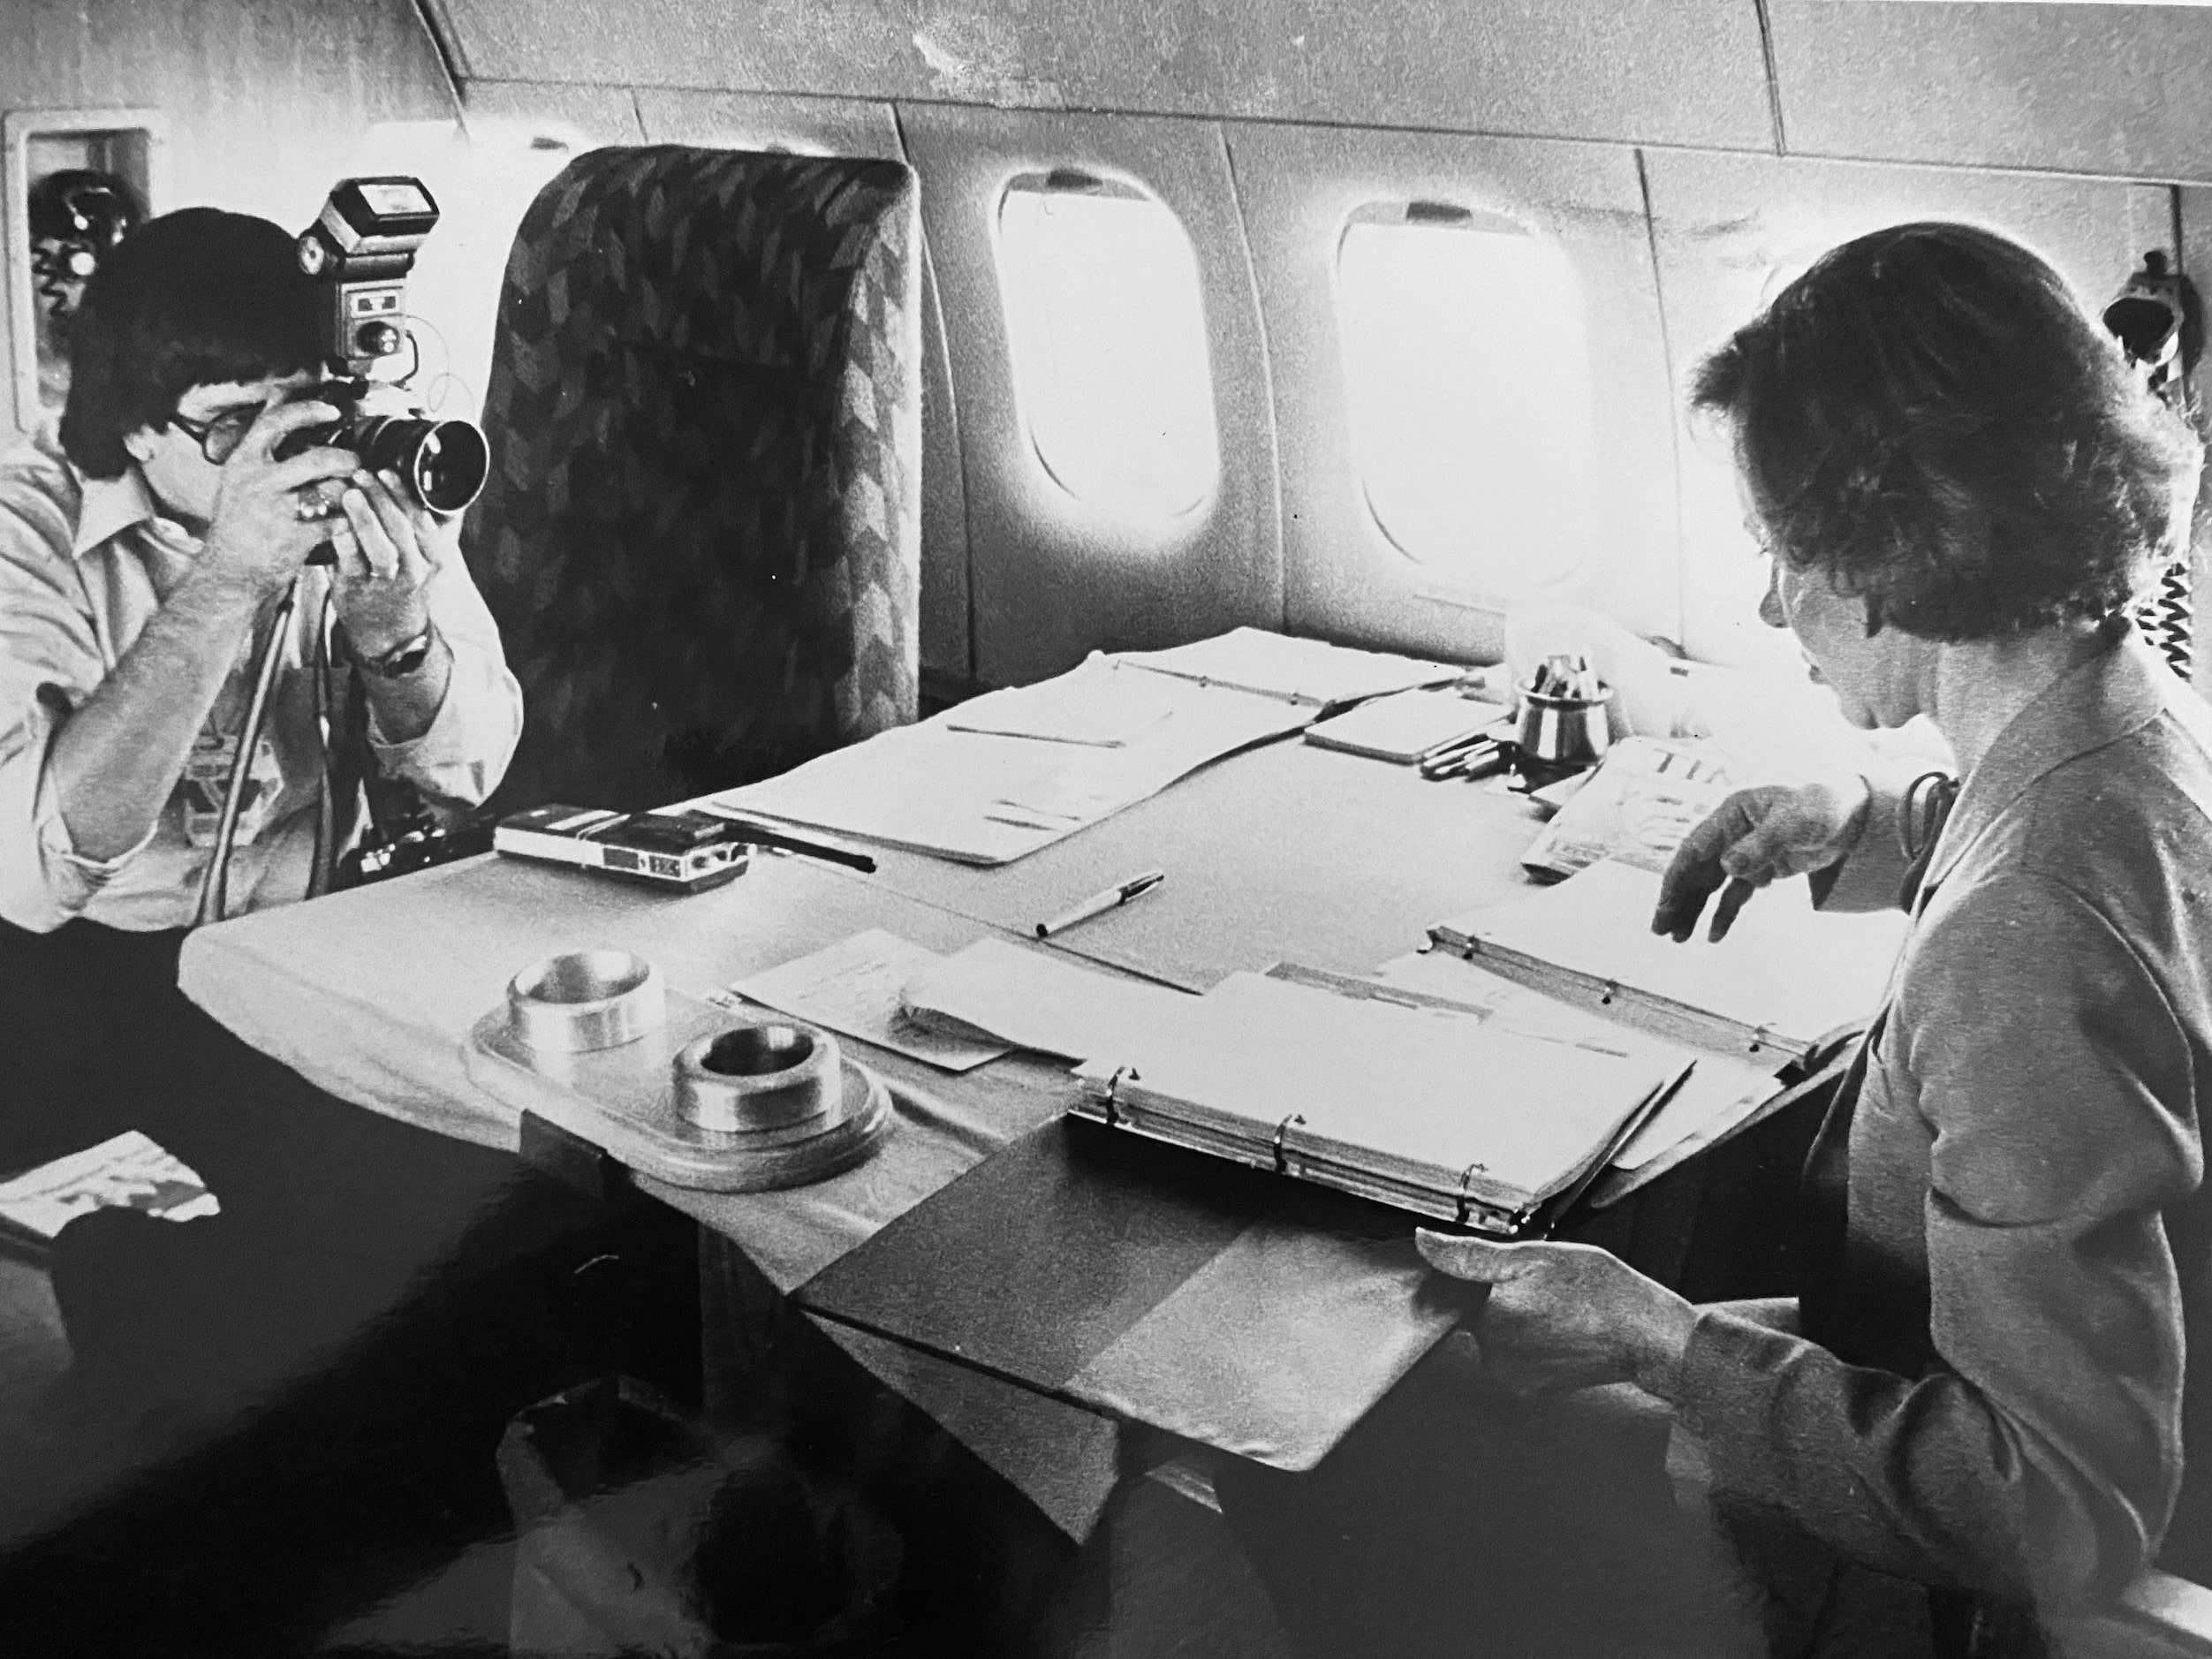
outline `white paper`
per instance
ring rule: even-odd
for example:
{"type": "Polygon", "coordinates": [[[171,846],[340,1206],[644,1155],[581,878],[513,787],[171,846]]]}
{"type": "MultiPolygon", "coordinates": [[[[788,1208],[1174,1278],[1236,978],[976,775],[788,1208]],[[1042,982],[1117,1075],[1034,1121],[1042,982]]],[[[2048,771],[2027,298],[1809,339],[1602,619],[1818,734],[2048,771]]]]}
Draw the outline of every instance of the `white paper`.
{"type": "MultiPolygon", "coordinates": [[[[1642,1034],[1501,977],[1447,951],[1430,951],[1395,958],[1379,967],[1374,978],[1387,985],[1458,1001],[1496,1020],[1501,1028],[1599,1044],[1651,1041],[1642,1034]]],[[[1687,1079],[1613,1155],[1612,1166],[1632,1170],[1690,1136],[1748,1113],[1782,1089],[1775,1070],[1736,1056],[1696,1050],[1696,1065],[1687,1079]]]]}
{"type": "Polygon", "coordinates": [[[1173,715],[1186,695],[1177,682],[1163,676],[1125,670],[1113,658],[1095,655],[1074,670],[1038,684],[987,693],[946,711],[945,724],[951,730],[1102,747],[1125,747],[1146,736],[1173,715]]]}
{"type": "Polygon", "coordinates": [[[219,1214],[220,1203],[197,1174],[141,1132],[132,1131],[19,1175],[0,1186],[0,1217],[50,1239],[72,1218],[105,1206],[142,1208],[163,1219],[183,1221],[219,1214]]]}
{"type": "Polygon", "coordinates": [[[963,730],[958,708],[825,754],[777,777],[720,794],[703,804],[987,866],[1007,863],[1151,795],[1204,764],[1306,723],[1312,710],[1275,698],[1125,669],[1106,663],[1074,671],[1089,677],[1124,676],[1146,688],[1131,699],[1130,707],[1165,705],[1165,715],[1112,746],[963,730]]]}
{"type": "Polygon", "coordinates": [[[1522,863],[1532,868],[1567,875],[1606,858],[1662,875],[1686,834],[1725,799],[1731,787],[1725,761],[1687,746],[1633,735],[1616,745],[1585,785],[1565,801],[1524,854],[1522,863]]]}
{"type": "Polygon", "coordinates": [[[1645,1038],[1602,1048],[1511,1030],[1497,1019],[1356,997],[1258,974],[1233,973],[1201,998],[1199,1016],[1161,1026],[1125,1049],[1092,1057],[1087,1074],[1110,1064],[1132,1066],[1147,1092],[1169,1097],[1263,1144],[1279,1129],[1307,1147],[1352,1149],[1382,1174],[1434,1180],[1472,1170],[1487,1183],[1533,1198],[1564,1187],[1685,1057],[1645,1038]]]}
{"type": "Polygon", "coordinates": [[[1724,941],[1708,943],[1703,927],[1684,944],[1650,931],[1661,878],[1651,872],[1607,860],[1530,897],[1450,920],[1443,930],[1594,980],[1666,999],[1801,1049],[1877,1012],[1907,928],[1903,913],[1825,913],[1813,910],[1808,887],[1800,879],[1777,883],[1761,890],[1744,907],[1724,941]]]}
{"type": "Polygon", "coordinates": [[[1158,672],[1247,690],[1318,707],[1420,686],[1446,684],[1461,678],[1463,670],[1447,664],[1276,633],[1251,627],[1240,627],[1220,636],[1160,651],[1125,654],[1119,660],[1158,672]]]}
{"type": "Polygon", "coordinates": [[[1153,1031],[1185,1018],[1200,999],[1187,993],[1078,966],[1055,953],[986,938],[925,967],[912,978],[904,993],[906,1007],[919,1019],[950,1021],[994,1035],[1017,1046],[1080,1061],[1147,1041],[1153,1031]]]}
{"type": "Polygon", "coordinates": [[[791,962],[739,981],[709,999],[729,1008],[739,997],[953,1072],[968,1071],[1010,1051],[1005,1044],[951,1035],[917,1025],[905,1013],[899,992],[908,979],[944,959],[923,947],[882,929],[870,929],[791,962]]]}

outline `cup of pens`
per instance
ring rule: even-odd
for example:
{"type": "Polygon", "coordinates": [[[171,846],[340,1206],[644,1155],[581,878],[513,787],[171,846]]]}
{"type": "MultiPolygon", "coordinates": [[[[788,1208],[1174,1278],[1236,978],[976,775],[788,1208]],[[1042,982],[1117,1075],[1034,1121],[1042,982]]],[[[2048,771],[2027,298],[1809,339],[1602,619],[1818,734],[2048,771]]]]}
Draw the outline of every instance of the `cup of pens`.
{"type": "Polygon", "coordinates": [[[1520,691],[1516,740],[1525,762],[1561,774],[1594,764],[1610,746],[1609,708],[1613,691],[1578,652],[1548,655],[1520,691]]]}

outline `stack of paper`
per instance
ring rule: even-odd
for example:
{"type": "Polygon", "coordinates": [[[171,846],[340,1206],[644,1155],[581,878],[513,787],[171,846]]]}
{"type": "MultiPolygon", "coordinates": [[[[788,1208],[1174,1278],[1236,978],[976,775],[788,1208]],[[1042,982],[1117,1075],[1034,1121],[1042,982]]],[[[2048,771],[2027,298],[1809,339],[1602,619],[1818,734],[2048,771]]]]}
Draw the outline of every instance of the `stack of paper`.
{"type": "Polygon", "coordinates": [[[971,1037],[981,1034],[1009,1044],[1077,1060],[1118,1050],[1146,1034],[1180,1020],[1200,1000],[1186,992],[1079,967],[1056,954],[985,937],[949,958],[934,959],[918,968],[904,987],[901,998],[910,1018],[933,1029],[971,1037]]]}
{"type": "Polygon", "coordinates": [[[1460,678],[1466,670],[1435,662],[1341,646],[1245,626],[1215,638],[1166,650],[1124,654],[1118,660],[1163,674],[1241,689],[1317,708],[1345,704],[1400,690],[1447,684],[1460,678]]]}
{"type": "Polygon", "coordinates": [[[1487,958],[1544,989],[1567,990],[1597,999],[1632,1023],[1655,1018],[1653,1030],[1751,1056],[1804,1057],[1877,1013],[1907,928],[1902,912],[1849,914],[1815,913],[1803,882],[1779,882],[1747,903],[1723,942],[1708,943],[1701,932],[1685,944],[1650,931],[1661,878],[1649,871],[1607,860],[1526,898],[1448,919],[1430,928],[1432,939],[1447,949],[1487,958]]]}
{"type": "Polygon", "coordinates": [[[1095,657],[1057,680],[991,696],[827,754],[773,779],[714,796],[702,806],[886,843],[973,864],[997,865],[1019,858],[1151,795],[1204,764],[1254,744],[1293,731],[1311,719],[1312,708],[1271,696],[1148,672],[1114,658],[1095,657]]]}
{"type": "Polygon", "coordinates": [[[1078,1070],[1087,1088],[1081,1114],[1110,1125],[1413,1210],[1504,1233],[1516,1233],[1603,1163],[1636,1125],[1683,1079],[1690,1062],[1679,1051],[1628,1034],[1599,1042],[1515,1030],[1465,1012],[1356,996],[1269,976],[1239,973],[1191,1004],[1182,1018],[1132,1035],[1121,1048],[1095,1054],[1078,1070]]]}
{"type": "MultiPolygon", "coordinates": [[[[1698,1053],[1689,1078],[1611,1155],[1610,1168],[1634,1181],[1670,1163],[1689,1143],[1717,1138],[1758,1115],[1787,1089],[1780,1075],[1788,1062],[1778,1053],[1761,1061],[1710,1051],[1698,1053]]],[[[1380,993],[1438,999],[1496,1020],[1504,1030],[1605,1042],[1630,1034],[1632,1029],[1497,975],[1449,951],[1435,950],[1396,958],[1377,969],[1371,982],[1380,993]]]]}

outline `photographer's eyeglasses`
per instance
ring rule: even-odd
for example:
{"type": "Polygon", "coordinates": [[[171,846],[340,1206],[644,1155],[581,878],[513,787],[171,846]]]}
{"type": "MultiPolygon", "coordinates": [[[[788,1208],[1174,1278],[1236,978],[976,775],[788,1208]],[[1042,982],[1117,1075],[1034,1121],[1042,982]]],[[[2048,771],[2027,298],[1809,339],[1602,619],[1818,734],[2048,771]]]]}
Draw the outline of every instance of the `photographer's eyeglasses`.
{"type": "Polygon", "coordinates": [[[222,466],[236,450],[264,405],[256,404],[229,412],[206,421],[195,421],[173,412],[166,423],[198,442],[205,458],[211,465],[222,466]]]}

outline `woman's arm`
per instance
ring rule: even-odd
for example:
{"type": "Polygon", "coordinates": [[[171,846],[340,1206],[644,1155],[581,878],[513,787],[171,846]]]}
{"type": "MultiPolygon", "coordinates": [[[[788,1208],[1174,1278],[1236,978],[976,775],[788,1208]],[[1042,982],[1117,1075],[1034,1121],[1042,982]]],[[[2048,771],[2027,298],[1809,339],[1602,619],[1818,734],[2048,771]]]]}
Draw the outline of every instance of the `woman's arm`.
{"type": "MultiPolygon", "coordinates": [[[[2160,1212],[2196,1191],[2201,1174],[2190,1045],[2155,974],[2098,910],[2060,883],[2026,874],[1990,882],[1929,922],[1886,1033],[1918,1087],[1920,1122],[1892,1132],[1930,1136],[1930,1183],[1922,1210],[1934,1367],[1916,1377],[1845,1364],[1824,1348],[1712,1311],[1699,1317],[1671,1391],[1681,1418],[1708,1445],[1717,1487],[1783,1508],[1808,1530],[1866,1564],[1908,1577],[2069,1606],[2117,1592],[2155,1552],[2180,1486],[2184,1363],[2182,1292],[2160,1212]]],[[[1875,1246],[1860,1240],[1852,1271],[1880,1275],[1875,1246]]],[[[1860,1110],[1912,1110],[1911,1101],[1861,1101],[1860,1110]]],[[[1911,1263],[1900,1263],[1896,1295],[1913,1292],[1911,1263]]],[[[1883,1176],[1854,1158],[1853,1186],[1883,1176]]]]}

